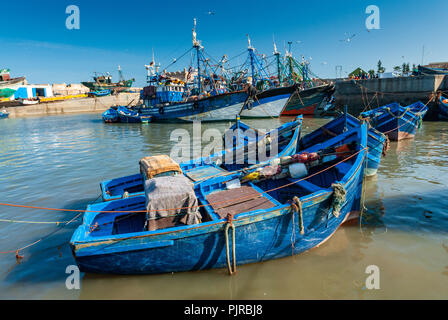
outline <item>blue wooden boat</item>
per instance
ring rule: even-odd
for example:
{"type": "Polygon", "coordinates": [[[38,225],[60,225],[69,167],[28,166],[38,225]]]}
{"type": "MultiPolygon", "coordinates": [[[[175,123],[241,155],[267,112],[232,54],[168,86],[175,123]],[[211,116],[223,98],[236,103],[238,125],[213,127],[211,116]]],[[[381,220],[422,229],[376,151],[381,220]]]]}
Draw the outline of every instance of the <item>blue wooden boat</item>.
{"type": "Polygon", "coordinates": [[[441,95],[438,106],[438,116],[439,120],[448,121],[448,99],[442,96],[441,95]]]}
{"type": "Polygon", "coordinates": [[[121,274],[147,274],[185,271],[227,267],[231,275],[238,265],[260,262],[298,254],[316,247],[328,240],[351,213],[360,212],[363,185],[365,158],[367,154],[367,125],[363,124],[323,143],[311,147],[305,150],[311,154],[350,145],[350,156],[346,155],[310,168],[303,177],[289,167],[290,175],[277,179],[246,180],[246,173],[239,172],[226,176],[212,178],[200,183],[195,190],[198,206],[186,208],[200,214],[201,222],[190,224],[175,223],[169,226],[148,231],[145,226],[149,220],[155,223],[162,222],[157,218],[150,220],[153,214],[145,210],[152,193],[148,191],[146,195],[89,205],[84,215],[83,222],[75,231],[70,241],[71,248],[77,264],[82,272],[121,274]],[[228,183],[237,180],[241,182],[241,188],[225,190],[228,183]]]}
{"type": "MultiPolygon", "coordinates": [[[[298,151],[304,150],[315,144],[324,142],[331,138],[341,134],[350,129],[360,126],[363,123],[358,119],[347,113],[344,113],[320,128],[302,137],[300,140],[298,151]]],[[[365,170],[365,176],[373,176],[377,173],[382,157],[386,153],[388,146],[387,136],[372,127],[368,131],[368,141],[367,139],[368,151],[367,164],[365,170]]]]}
{"type": "Polygon", "coordinates": [[[102,114],[103,121],[107,123],[115,123],[120,121],[119,116],[117,111],[117,107],[111,107],[102,114]]]}
{"type": "Polygon", "coordinates": [[[106,96],[111,94],[111,90],[109,89],[104,89],[106,90],[101,90],[89,92],[89,94],[93,95],[97,97],[106,96]]]}
{"type": "MultiPolygon", "coordinates": [[[[234,125],[230,127],[228,132],[235,133],[232,137],[231,145],[220,152],[209,156],[191,160],[180,164],[183,173],[191,179],[196,184],[207,178],[219,175],[225,175],[232,171],[239,170],[258,164],[263,160],[257,155],[256,159],[248,159],[247,154],[250,147],[262,141],[266,141],[275,133],[278,137],[277,154],[271,155],[268,151],[267,156],[272,157],[279,157],[291,155],[296,152],[297,143],[301,134],[302,116],[298,116],[294,121],[285,124],[269,132],[264,134],[244,123],[238,118],[234,125]],[[228,159],[226,155],[232,155],[232,159],[228,159]]],[[[100,182],[100,187],[103,201],[108,201],[121,199],[125,193],[130,197],[142,195],[144,191],[143,185],[144,181],[141,173],[100,182]]]]}
{"type": "Polygon", "coordinates": [[[372,126],[389,137],[390,140],[395,141],[399,141],[404,139],[414,138],[417,128],[421,125],[422,119],[421,109],[413,109],[420,112],[414,113],[409,107],[405,108],[397,103],[393,103],[365,112],[361,113],[361,117],[368,120],[372,126]]]}
{"type": "Polygon", "coordinates": [[[0,119],[3,118],[8,118],[9,114],[9,113],[4,110],[3,109],[0,113],[0,119]]]}
{"type": "Polygon", "coordinates": [[[428,112],[429,108],[424,104],[420,101],[417,102],[405,107],[410,109],[410,111],[418,115],[423,119],[427,112],[428,112]]]}
{"type": "Polygon", "coordinates": [[[128,108],[124,106],[119,106],[117,109],[118,119],[119,117],[119,122],[124,123],[147,123],[151,122],[151,116],[143,115],[138,112],[128,108]]]}

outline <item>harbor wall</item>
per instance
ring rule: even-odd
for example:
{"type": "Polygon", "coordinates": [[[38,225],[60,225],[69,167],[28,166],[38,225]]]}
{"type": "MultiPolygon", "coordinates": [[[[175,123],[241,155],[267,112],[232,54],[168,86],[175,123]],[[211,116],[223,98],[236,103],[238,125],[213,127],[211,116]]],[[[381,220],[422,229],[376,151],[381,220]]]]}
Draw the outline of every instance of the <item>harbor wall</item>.
{"type": "MultiPolygon", "coordinates": [[[[369,79],[367,80],[337,80],[335,84],[335,100],[337,109],[343,111],[344,106],[347,106],[348,112],[358,117],[361,112],[394,102],[397,102],[404,106],[406,106],[418,101],[422,101],[425,105],[429,100],[437,91],[448,91],[448,76],[442,75],[432,75],[430,76],[406,77],[369,79]]],[[[430,109],[427,117],[431,117],[432,112],[435,108],[435,102],[431,102],[427,105],[430,109]]]]}
{"type": "Polygon", "coordinates": [[[129,105],[131,106],[136,105],[139,99],[139,93],[118,93],[120,94],[102,97],[74,99],[60,101],[41,103],[34,105],[18,106],[6,108],[10,118],[34,116],[61,115],[65,114],[88,113],[97,113],[102,112],[114,105],[129,105]]]}

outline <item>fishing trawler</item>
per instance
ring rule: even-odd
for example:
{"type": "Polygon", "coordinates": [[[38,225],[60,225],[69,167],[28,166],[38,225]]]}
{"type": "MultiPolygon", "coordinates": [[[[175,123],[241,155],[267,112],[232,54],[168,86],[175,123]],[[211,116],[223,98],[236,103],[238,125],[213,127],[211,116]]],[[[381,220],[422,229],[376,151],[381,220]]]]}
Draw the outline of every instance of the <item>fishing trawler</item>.
{"type": "MultiPolygon", "coordinates": [[[[26,84],[26,80],[25,77],[21,77],[11,78],[9,69],[0,69],[0,89],[6,95],[6,89],[14,90],[15,91],[18,87],[26,84]]],[[[14,93],[13,91],[12,94],[14,93]]]]}
{"type": "Polygon", "coordinates": [[[109,72],[104,75],[97,75],[97,72],[93,77],[94,82],[82,82],[83,85],[87,87],[92,91],[97,91],[110,90],[116,92],[124,91],[131,87],[135,79],[125,80],[122,73],[120,66],[118,66],[119,82],[112,82],[112,76],[109,72]]]}

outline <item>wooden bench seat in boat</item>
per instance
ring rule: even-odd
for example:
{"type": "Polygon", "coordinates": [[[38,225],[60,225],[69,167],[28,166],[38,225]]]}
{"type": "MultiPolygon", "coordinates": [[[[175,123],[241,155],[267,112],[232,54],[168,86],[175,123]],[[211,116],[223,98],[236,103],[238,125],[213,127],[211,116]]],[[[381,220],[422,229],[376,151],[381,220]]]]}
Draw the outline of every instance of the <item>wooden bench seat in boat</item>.
{"type": "Polygon", "coordinates": [[[201,166],[200,166],[184,172],[185,175],[193,181],[198,181],[213,176],[227,172],[227,171],[218,167],[210,165],[203,165],[201,166]]]}
{"type": "Polygon", "coordinates": [[[228,214],[236,215],[240,213],[264,209],[268,209],[278,205],[262,194],[252,186],[243,186],[239,188],[221,191],[210,194],[206,198],[215,212],[218,214],[221,219],[226,218],[228,214]]]}

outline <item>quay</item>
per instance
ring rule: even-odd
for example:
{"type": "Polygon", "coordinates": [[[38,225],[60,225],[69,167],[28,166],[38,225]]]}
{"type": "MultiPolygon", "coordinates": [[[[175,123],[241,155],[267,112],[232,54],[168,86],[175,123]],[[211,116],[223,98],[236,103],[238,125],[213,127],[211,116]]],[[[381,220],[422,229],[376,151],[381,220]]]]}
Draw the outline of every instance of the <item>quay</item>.
{"type": "MultiPolygon", "coordinates": [[[[335,102],[337,110],[343,111],[346,105],[350,114],[357,116],[362,112],[395,102],[405,106],[409,105],[417,101],[421,101],[425,104],[429,101],[431,97],[435,97],[438,92],[448,91],[448,76],[444,75],[422,75],[424,76],[385,78],[380,78],[361,80],[336,80],[335,87],[335,102]]],[[[436,107],[437,98],[428,104],[429,110],[424,120],[432,120],[436,107]]]]}
{"type": "Polygon", "coordinates": [[[33,116],[42,116],[57,115],[81,113],[96,113],[105,111],[113,105],[127,105],[132,106],[136,105],[139,99],[139,93],[131,93],[123,92],[116,95],[112,95],[100,97],[90,97],[50,102],[43,102],[38,104],[30,105],[5,107],[6,112],[8,112],[10,118],[15,118],[33,116]]]}

